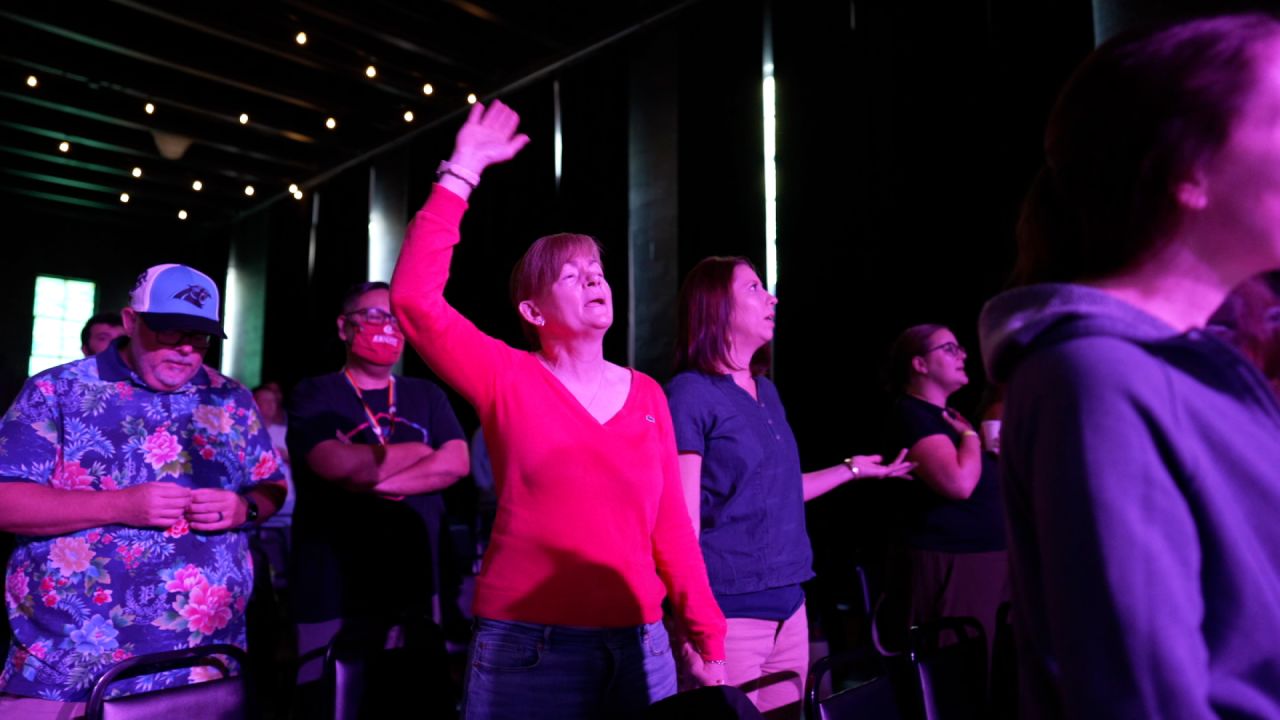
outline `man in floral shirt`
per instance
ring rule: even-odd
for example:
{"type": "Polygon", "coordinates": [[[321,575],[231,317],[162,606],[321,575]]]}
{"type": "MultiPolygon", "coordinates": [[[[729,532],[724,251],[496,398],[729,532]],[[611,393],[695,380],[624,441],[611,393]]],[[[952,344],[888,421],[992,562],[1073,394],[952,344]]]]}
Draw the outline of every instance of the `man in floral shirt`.
{"type": "MultiPolygon", "coordinates": [[[[127,657],[210,643],[245,644],[244,611],[254,582],[246,529],[271,514],[285,495],[277,457],[248,390],[202,363],[213,336],[225,337],[218,314],[218,288],[207,275],[183,265],[159,265],[141,275],[122,316],[126,333],[101,354],[45,371],[31,378],[0,424],[0,529],[17,535],[17,547],[9,559],[5,581],[6,606],[15,637],[0,677],[0,717],[62,717],[77,711],[104,670],[127,657]]],[[[198,670],[137,678],[130,692],[180,684],[201,675],[198,670]]]]}

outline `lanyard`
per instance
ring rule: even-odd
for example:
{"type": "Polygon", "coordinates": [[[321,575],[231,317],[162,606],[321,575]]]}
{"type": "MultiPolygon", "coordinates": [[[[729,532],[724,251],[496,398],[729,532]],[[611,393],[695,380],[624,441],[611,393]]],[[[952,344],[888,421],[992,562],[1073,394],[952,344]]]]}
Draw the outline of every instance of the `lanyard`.
{"type": "Polygon", "coordinates": [[[356,384],[349,370],[344,368],[344,376],[356,395],[370,424],[371,429],[380,445],[384,446],[388,445],[388,436],[393,432],[396,418],[395,391],[395,381],[394,376],[389,377],[388,394],[388,412],[386,413],[390,420],[389,427],[385,429],[378,423],[377,416],[365,401],[362,392],[356,384]]]}

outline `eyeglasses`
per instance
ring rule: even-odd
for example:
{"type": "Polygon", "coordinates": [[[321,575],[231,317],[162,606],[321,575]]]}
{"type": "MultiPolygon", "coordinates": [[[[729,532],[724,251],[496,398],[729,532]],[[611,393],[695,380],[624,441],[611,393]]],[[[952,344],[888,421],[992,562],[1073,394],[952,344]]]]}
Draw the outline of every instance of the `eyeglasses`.
{"type": "Polygon", "coordinates": [[[935,351],[940,350],[953,357],[960,357],[967,356],[967,352],[964,347],[953,341],[950,341],[928,349],[922,354],[927,354],[935,351]]]}
{"type": "Polygon", "coordinates": [[[162,331],[153,331],[157,342],[162,345],[174,347],[184,345],[188,345],[197,350],[207,350],[210,346],[213,338],[209,333],[192,332],[177,330],[164,330],[162,331]]]}
{"type": "Polygon", "coordinates": [[[346,313],[348,317],[355,318],[359,323],[382,324],[389,324],[395,327],[399,327],[399,322],[395,315],[377,308],[366,308],[346,313]]]}

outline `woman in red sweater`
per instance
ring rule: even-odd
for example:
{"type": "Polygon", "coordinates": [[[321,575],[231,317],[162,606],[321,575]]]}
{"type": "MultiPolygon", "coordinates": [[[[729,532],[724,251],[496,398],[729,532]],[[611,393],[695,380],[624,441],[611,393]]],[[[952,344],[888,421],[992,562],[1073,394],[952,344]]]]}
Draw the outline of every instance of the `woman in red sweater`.
{"type": "Polygon", "coordinates": [[[481,332],[444,300],[443,292],[466,201],[487,166],[511,159],[527,142],[515,111],[496,101],[487,109],[477,102],[458,134],[451,159],[441,165],[431,196],[410,225],[392,282],[392,304],[411,343],[438,375],[474,405],[483,427],[494,471],[498,509],[476,590],[477,631],[472,641],[464,701],[464,718],[585,718],[638,716],[646,705],[675,692],[674,662],[662,621],[662,599],[668,596],[687,627],[702,662],[696,669],[704,683],[723,683],[725,621],[710,591],[706,571],[682,497],[673,431],[665,395],[652,378],[604,360],[603,338],[613,321],[612,297],[593,238],[562,233],[537,240],[512,274],[512,298],[534,350],[517,350],[481,332]]]}

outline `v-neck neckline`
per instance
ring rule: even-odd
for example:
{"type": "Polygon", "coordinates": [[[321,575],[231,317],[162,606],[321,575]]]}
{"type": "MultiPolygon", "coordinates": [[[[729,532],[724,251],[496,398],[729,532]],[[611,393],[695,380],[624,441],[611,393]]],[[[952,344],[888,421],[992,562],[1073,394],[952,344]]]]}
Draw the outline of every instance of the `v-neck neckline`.
{"type": "Polygon", "coordinates": [[[594,423],[602,428],[606,427],[622,414],[632,403],[636,387],[636,373],[634,369],[628,367],[624,368],[629,374],[629,384],[627,394],[623,403],[615,413],[607,419],[602,421],[592,414],[589,410],[568,388],[561,380],[538,356],[536,352],[529,351],[529,357],[550,379],[553,383],[571,402],[574,407],[594,423]]]}
{"type": "Polygon", "coordinates": [[[756,395],[754,396],[745,388],[738,384],[731,373],[721,373],[720,376],[725,382],[740,392],[755,405],[763,407],[763,402],[760,397],[761,395],[761,387],[757,376],[752,375],[751,378],[756,388],[756,395]]]}

